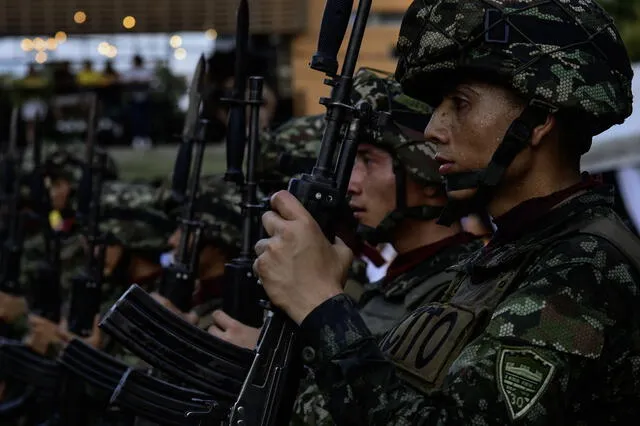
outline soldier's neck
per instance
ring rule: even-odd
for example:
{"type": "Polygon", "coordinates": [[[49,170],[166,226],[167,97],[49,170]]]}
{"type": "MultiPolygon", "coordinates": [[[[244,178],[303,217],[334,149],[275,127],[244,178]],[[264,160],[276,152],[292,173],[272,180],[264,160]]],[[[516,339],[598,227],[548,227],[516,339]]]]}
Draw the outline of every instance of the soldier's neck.
{"type": "Polygon", "coordinates": [[[437,219],[425,221],[410,219],[405,219],[394,234],[395,238],[392,244],[398,254],[403,254],[422,247],[432,244],[460,233],[462,229],[459,224],[455,224],[450,227],[443,226],[436,223],[437,219]]]}
{"type": "Polygon", "coordinates": [[[225,269],[225,263],[227,262],[221,261],[212,262],[204,268],[201,269],[199,276],[199,280],[202,281],[212,280],[220,277],[224,275],[225,269]]]}
{"type": "Polygon", "coordinates": [[[162,267],[156,263],[143,258],[133,256],[129,268],[129,276],[133,278],[133,282],[150,277],[155,275],[159,275],[162,270],[162,267]]]}

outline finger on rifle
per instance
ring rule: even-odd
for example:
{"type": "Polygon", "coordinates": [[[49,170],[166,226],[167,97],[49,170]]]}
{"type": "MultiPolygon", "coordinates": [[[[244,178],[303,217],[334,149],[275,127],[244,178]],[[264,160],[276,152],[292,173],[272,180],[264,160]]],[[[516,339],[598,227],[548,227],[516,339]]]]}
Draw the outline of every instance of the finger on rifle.
{"type": "Polygon", "coordinates": [[[263,214],[262,219],[263,226],[266,232],[270,236],[278,235],[277,234],[285,226],[286,220],[281,217],[277,212],[272,211],[268,211],[263,214]]]}
{"type": "Polygon", "coordinates": [[[225,332],[221,329],[215,324],[213,324],[207,330],[209,334],[220,339],[224,339],[225,332]]]}
{"type": "Polygon", "coordinates": [[[214,324],[218,326],[221,330],[227,330],[235,325],[237,321],[221,310],[217,310],[212,313],[212,317],[214,321],[214,324]]]}
{"type": "Polygon", "coordinates": [[[260,239],[256,244],[254,248],[255,252],[257,256],[261,256],[266,250],[269,243],[271,239],[260,239]]]}
{"type": "Polygon", "coordinates": [[[286,220],[296,220],[310,215],[304,207],[292,194],[287,191],[281,190],[274,194],[271,198],[271,209],[278,212],[281,217],[286,220]]]}

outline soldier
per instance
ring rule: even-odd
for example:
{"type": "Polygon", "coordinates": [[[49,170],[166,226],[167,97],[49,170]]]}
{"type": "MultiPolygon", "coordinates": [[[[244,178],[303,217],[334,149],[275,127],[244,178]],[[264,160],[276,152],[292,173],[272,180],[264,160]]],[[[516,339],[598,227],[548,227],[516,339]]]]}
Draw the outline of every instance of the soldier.
{"type": "MultiPolygon", "coordinates": [[[[187,313],[181,312],[167,299],[157,293],[153,293],[153,297],[160,303],[189,322],[202,328],[206,329],[210,323],[209,316],[212,311],[221,306],[223,293],[225,264],[229,262],[238,255],[240,247],[242,222],[241,207],[242,195],[235,184],[224,181],[221,175],[215,175],[201,179],[201,189],[196,201],[195,211],[198,219],[208,225],[201,237],[198,249],[198,266],[196,287],[193,300],[194,306],[191,311],[187,313]]],[[[181,231],[178,227],[169,239],[169,245],[177,251],[180,241],[181,231]]]]}
{"type": "MultiPolygon", "coordinates": [[[[359,140],[358,154],[349,185],[350,206],[361,227],[361,232],[371,244],[390,242],[399,254],[391,264],[384,278],[380,281],[368,284],[357,305],[368,327],[374,335],[382,335],[398,320],[422,304],[438,300],[453,276],[444,270],[481,247],[481,243],[470,234],[461,232],[460,225],[445,227],[435,223],[446,202],[445,190],[435,157],[434,145],[423,143],[421,132],[408,127],[424,128],[432,110],[427,105],[403,95],[399,84],[389,76],[364,68],[355,75],[353,102],[365,100],[377,111],[390,112],[395,125],[359,140]]],[[[220,313],[215,316],[222,322],[210,330],[213,334],[237,344],[232,333],[245,327],[220,313]]]]}
{"type": "MultiPolygon", "coordinates": [[[[131,203],[131,207],[121,208],[117,205],[127,205],[117,202],[130,197],[110,198],[113,194],[108,194],[103,199],[103,210],[100,223],[100,231],[106,239],[104,270],[104,280],[101,291],[102,295],[101,313],[105,313],[133,282],[150,291],[154,289],[161,275],[162,269],[159,263],[160,254],[167,247],[165,243],[173,225],[165,215],[152,209],[131,203]]],[[[63,345],[74,337],[66,329],[64,319],[60,326],[44,318],[31,314],[29,318],[30,334],[24,341],[34,350],[41,353],[57,353],[63,345]]],[[[107,342],[98,328],[96,318],[96,327],[92,336],[86,340],[94,346],[111,351],[107,346],[107,342]]],[[[65,291],[63,297],[65,307],[69,299],[69,293],[65,291]]],[[[86,249],[86,243],[82,237],[81,244],[86,249]]],[[[66,275],[71,275],[69,270],[66,275]]]]}
{"type": "Polygon", "coordinates": [[[575,425],[632,424],[640,413],[640,347],[638,343],[640,288],[640,242],[626,230],[612,208],[612,190],[579,173],[580,155],[588,150],[593,136],[622,121],[631,113],[631,67],[622,41],[610,17],[593,0],[525,1],[493,1],[415,0],[404,17],[399,40],[400,61],[396,75],[408,95],[431,102],[436,108],[424,136],[438,147],[437,157],[451,201],[440,219],[447,223],[484,205],[498,227],[489,245],[455,269],[459,272],[440,303],[427,304],[406,317],[379,343],[372,337],[351,301],[342,294],[341,284],[350,261],[350,251],[339,241],[329,244],[310,215],[291,194],[282,191],[271,198],[272,211],[265,214],[262,221],[270,238],[258,242],[255,267],[271,300],[299,324],[308,365],[315,371],[318,385],[328,399],[328,410],[336,423],[354,425],[422,424],[426,425],[509,424],[535,425],[552,424],[575,425]]]}
{"type": "MultiPolygon", "coordinates": [[[[366,100],[376,111],[389,111],[398,122],[395,127],[359,143],[357,158],[352,172],[349,186],[350,204],[361,225],[361,231],[372,245],[390,241],[398,255],[389,266],[383,279],[366,285],[363,293],[356,305],[366,325],[374,336],[382,336],[398,321],[411,311],[427,303],[439,300],[454,275],[446,269],[483,246],[473,235],[462,231],[460,225],[449,227],[438,225],[436,221],[446,203],[445,189],[435,159],[435,145],[423,143],[420,131],[410,132],[410,126],[423,129],[431,114],[431,108],[420,102],[406,97],[402,92],[399,84],[389,76],[381,76],[364,68],[357,73],[354,82],[355,101],[366,100]],[[403,132],[396,126],[403,126],[403,132]]],[[[321,393],[309,380],[309,374],[294,405],[292,424],[309,425],[332,424],[321,393]]]]}

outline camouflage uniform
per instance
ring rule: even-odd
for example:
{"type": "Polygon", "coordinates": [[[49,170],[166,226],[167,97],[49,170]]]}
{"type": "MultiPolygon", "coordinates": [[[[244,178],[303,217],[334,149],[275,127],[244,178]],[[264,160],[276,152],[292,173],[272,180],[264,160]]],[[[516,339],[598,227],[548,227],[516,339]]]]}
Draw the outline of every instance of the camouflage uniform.
{"type": "MultiPolygon", "coordinates": [[[[378,345],[347,297],[340,295],[322,304],[302,322],[300,329],[306,341],[309,365],[315,372],[320,389],[329,396],[329,410],[337,424],[408,425],[570,424],[575,425],[632,424],[638,416],[640,388],[640,314],[637,308],[640,297],[640,243],[628,232],[614,212],[612,189],[584,182],[548,196],[525,201],[498,220],[498,230],[489,246],[456,267],[457,274],[441,302],[425,305],[403,319],[378,345]]],[[[631,105],[631,69],[619,37],[609,17],[594,2],[586,0],[563,0],[550,2],[440,1],[415,0],[404,19],[399,42],[401,60],[397,75],[405,88],[431,96],[427,82],[442,83],[435,75],[445,76],[465,67],[501,72],[505,83],[530,99],[540,97],[560,109],[572,109],[590,119],[583,124],[594,135],[629,116],[631,105]],[[508,27],[503,19],[509,13],[508,27]]]]}
{"type": "MultiPolygon", "coordinates": [[[[384,279],[365,285],[363,293],[356,306],[367,327],[375,337],[381,337],[402,318],[415,309],[429,302],[439,301],[454,275],[446,269],[481,248],[483,244],[470,234],[462,233],[399,255],[391,264],[384,279]]],[[[407,175],[425,185],[442,185],[442,178],[438,173],[434,146],[412,138],[402,132],[399,127],[392,127],[381,131],[375,131],[368,140],[362,141],[387,150],[393,158],[398,192],[402,191],[403,185],[397,183],[407,175]]],[[[422,115],[424,123],[432,111],[429,107],[404,95],[399,84],[387,75],[380,76],[377,72],[362,68],[356,75],[354,82],[354,102],[365,100],[377,111],[390,111],[392,118],[399,118],[400,112],[413,113],[415,117],[422,115]]],[[[313,373],[309,372],[301,387],[295,406],[291,425],[328,425],[333,423],[326,407],[326,403],[314,381],[313,373]]],[[[426,206],[408,207],[404,205],[397,205],[395,210],[387,215],[376,229],[367,231],[369,235],[377,234],[377,238],[391,238],[396,226],[407,217],[433,221],[442,210],[426,206]]]]}

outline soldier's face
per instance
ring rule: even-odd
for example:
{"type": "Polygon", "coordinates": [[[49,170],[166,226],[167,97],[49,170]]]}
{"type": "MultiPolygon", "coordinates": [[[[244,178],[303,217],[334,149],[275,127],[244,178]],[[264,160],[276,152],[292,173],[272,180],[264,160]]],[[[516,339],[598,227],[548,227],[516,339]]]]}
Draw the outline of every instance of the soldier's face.
{"type": "Polygon", "coordinates": [[[395,209],[396,199],[396,188],[392,157],[388,152],[368,144],[359,145],[349,184],[348,191],[351,197],[350,206],[354,212],[354,217],[363,225],[376,228],[386,215],[395,209]]]}
{"type": "MultiPolygon", "coordinates": [[[[425,131],[425,138],[435,143],[438,151],[436,159],[441,163],[439,171],[442,175],[485,168],[504,136],[509,126],[520,114],[524,107],[508,90],[487,83],[467,82],[458,85],[448,93],[437,107],[425,131]]],[[[460,199],[472,196],[476,189],[451,191],[449,197],[460,199]]]]}
{"type": "Polygon", "coordinates": [[[71,192],[71,187],[69,182],[63,179],[56,179],[49,182],[49,191],[51,199],[53,209],[59,211],[63,210],[66,206],[71,192]]]}

